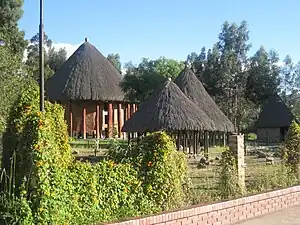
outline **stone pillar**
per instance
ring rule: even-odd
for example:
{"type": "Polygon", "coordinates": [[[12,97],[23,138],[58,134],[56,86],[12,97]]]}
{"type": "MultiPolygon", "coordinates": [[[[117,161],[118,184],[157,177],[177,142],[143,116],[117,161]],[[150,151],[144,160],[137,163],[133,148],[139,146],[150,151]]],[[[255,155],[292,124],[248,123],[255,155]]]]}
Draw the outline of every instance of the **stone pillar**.
{"type": "Polygon", "coordinates": [[[83,139],[86,139],[86,108],[87,107],[83,106],[82,113],[82,133],[83,139]]]}
{"type": "Polygon", "coordinates": [[[238,173],[239,186],[240,186],[243,193],[245,192],[245,161],[244,142],[244,135],[240,135],[234,134],[236,135],[230,135],[229,138],[229,147],[230,149],[234,154],[236,158],[238,173]]]}
{"type": "Polygon", "coordinates": [[[108,138],[111,138],[113,135],[113,107],[112,103],[109,103],[108,106],[108,138]]]}

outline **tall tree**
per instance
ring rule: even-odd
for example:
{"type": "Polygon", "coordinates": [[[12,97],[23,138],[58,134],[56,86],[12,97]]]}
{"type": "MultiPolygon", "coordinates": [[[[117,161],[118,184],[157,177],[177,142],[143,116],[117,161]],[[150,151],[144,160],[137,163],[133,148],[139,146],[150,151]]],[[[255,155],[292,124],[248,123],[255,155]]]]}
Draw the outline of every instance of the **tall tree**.
{"type": "MultiPolygon", "coordinates": [[[[65,49],[59,49],[57,52],[56,50],[52,45],[52,40],[46,35],[48,34],[44,34],[44,42],[45,50],[44,48],[45,60],[45,80],[46,80],[55,73],[66,60],[67,54],[67,53],[65,49]]],[[[28,72],[37,82],[39,79],[39,33],[38,33],[30,39],[30,43],[27,49],[28,54],[27,55],[26,65],[27,67],[28,72]]]]}
{"type": "Polygon", "coordinates": [[[247,103],[244,97],[244,91],[246,86],[247,76],[247,54],[251,46],[248,42],[249,36],[248,26],[246,21],[242,21],[238,27],[235,23],[230,24],[226,21],[223,25],[221,33],[219,35],[219,40],[217,44],[220,54],[220,63],[219,61],[220,69],[218,75],[218,82],[222,82],[222,96],[216,99],[219,103],[223,103],[227,100],[227,104],[220,104],[223,110],[234,123],[237,130],[239,130],[241,122],[245,114],[246,110],[247,103]]]}
{"type": "Polygon", "coordinates": [[[21,17],[23,13],[22,9],[23,1],[19,0],[4,0],[0,2],[0,40],[2,40],[7,44],[4,46],[0,46],[0,100],[0,135],[5,128],[6,122],[7,117],[13,104],[21,90],[25,87],[28,80],[23,74],[22,65],[22,60],[24,51],[26,47],[27,43],[24,39],[24,32],[19,31],[18,26],[18,22],[21,17]]]}
{"type": "Polygon", "coordinates": [[[294,66],[291,58],[288,54],[283,61],[283,65],[281,69],[281,89],[282,93],[281,94],[284,100],[287,101],[287,95],[291,94],[291,93],[293,90],[294,85],[295,81],[294,66]]]}
{"type": "Polygon", "coordinates": [[[132,63],[126,64],[126,73],[123,80],[121,85],[128,99],[132,101],[143,102],[151,95],[154,89],[155,89],[164,82],[166,78],[174,79],[180,72],[184,67],[184,63],[176,60],[170,59],[164,58],[166,57],[162,57],[156,60],[142,59],[142,61],[137,67],[133,67],[132,63]]]}
{"type": "Polygon", "coordinates": [[[250,58],[250,63],[248,73],[249,75],[247,80],[246,95],[247,99],[253,102],[258,106],[262,106],[267,99],[272,95],[277,94],[279,90],[278,90],[280,82],[279,76],[280,72],[278,64],[278,57],[277,53],[273,51],[274,52],[268,53],[262,46],[255,54],[254,56],[250,58]]]}
{"type": "Polygon", "coordinates": [[[112,53],[108,55],[107,58],[116,69],[118,71],[121,73],[122,73],[121,68],[122,66],[120,60],[120,55],[118,54],[119,53],[115,54],[112,53]]]}
{"type": "Polygon", "coordinates": [[[191,67],[194,72],[197,76],[199,78],[201,78],[205,67],[206,61],[206,51],[205,47],[202,47],[199,55],[196,54],[198,53],[192,52],[189,56],[188,54],[187,60],[191,63],[191,67]]]}
{"type": "Polygon", "coordinates": [[[57,51],[56,50],[56,49],[52,47],[52,48],[49,49],[48,56],[48,63],[50,68],[55,72],[62,66],[67,59],[67,53],[65,49],[63,48],[62,48],[57,51]]]}
{"type": "Polygon", "coordinates": [[[23,0],[3,0],[1,1],[0,2],[0,39],[5,41],[7,45],[7,47],[11,50],[13,54],[17,54],[18,58],[18,60],[22,60],[23,53],[26,47],[27,43],[24,39],[24,32],[19,30],[18,25],[18,23],[21,18],[23,14],[22,5],[23,7],[23,0]]]}

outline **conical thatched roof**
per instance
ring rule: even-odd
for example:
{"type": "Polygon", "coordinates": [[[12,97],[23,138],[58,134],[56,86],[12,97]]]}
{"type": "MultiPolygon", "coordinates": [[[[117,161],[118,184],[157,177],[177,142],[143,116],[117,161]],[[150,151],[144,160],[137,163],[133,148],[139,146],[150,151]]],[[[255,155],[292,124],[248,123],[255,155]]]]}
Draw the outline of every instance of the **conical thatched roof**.
{"type": "Polygon", "coordinates": [[[232,123],[224,114],[220,109],[212,98],[205,89],[203,85],[195,75],[191,69],[185,68],[178,76],[174,81],[186,96],[192,101],[201,109],[213,120],[218,131],[229,132],[234,132],[234,126],[232,123]]]}
{"type": "Polygon", "coordinates": [[[170,80],[167,80],[162,88],[158,88],[150,97],[147,101],[140,106],[137,112],[134,113],[130,119],[126,121],[122,129],[125,132],[151,132],[161,130],[165,130],[169,131],[176,130],[215,130],[214,124],[210,118],[191,101],[185,96],[175,83],[170,80]]]}
{"type": "Polygon", "coordinates": [[[86,40],[70,57],[62,66],[46,83],[46,93],[50,100],[84,100],[117,101],[121,101],[124,99],[124,95],[119,84],[122,79],[121,75],[105,57],[91,44],[86,40]]]}
{"type": "Polygon", "coordinates": [[[257,128],[272,128],[289,127],[293,120],[297,120],[294,116],[291,112],[291,111],[284,102],[278,95],[275,95],[270,97],[264,105],[261,113],[257,122],[257,128]]]}

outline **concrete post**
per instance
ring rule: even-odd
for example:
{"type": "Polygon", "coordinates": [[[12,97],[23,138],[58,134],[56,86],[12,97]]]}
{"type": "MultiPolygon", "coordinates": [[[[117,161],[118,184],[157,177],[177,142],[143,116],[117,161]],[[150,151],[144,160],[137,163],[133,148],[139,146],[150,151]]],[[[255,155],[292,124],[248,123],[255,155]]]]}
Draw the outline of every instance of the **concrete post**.
{"type": "Polygon", "coordinates": [[[239,185],[243,193],[245,192],[245,161],[244,142],[244,135],[238,134],[240,135],[234,134],[236,135],[230,135],[229,138],[229,147],[230,149],[234,154],[236,158],[238,173],[238,175],[239,185]]]}

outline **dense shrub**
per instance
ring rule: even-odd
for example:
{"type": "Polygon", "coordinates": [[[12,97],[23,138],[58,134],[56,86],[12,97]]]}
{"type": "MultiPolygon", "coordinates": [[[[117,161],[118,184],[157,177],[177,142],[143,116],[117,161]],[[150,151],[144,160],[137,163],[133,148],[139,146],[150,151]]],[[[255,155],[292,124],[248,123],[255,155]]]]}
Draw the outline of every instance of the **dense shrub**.
{"type": "Polygon", "coordinates": [[[151,200],[154,201],[161,210],[165,210],[180,207],[184,205],[186,197],[187,181],[187,164],[185,156],[183,153],[176,151],[176,147],[172,139],[164,132],[157,132],[143,138],[134,146],[130,146],[127,148],[123,148],[115,143],[108,153],[108,157],[119,162],[128,162],[132,164],[138,172],[139,179],[142,181],[144,191],[151,200]]]}
{"type": "MultiPolygon", "coordinates": [[[[183,182],[185,178],[186,166],[183,155],[177,154],[173,141],[164,133],[156,133],[147,137],[137,145],[131,153],[132,158],[126,162],[116,162],[109,160],[95,164],[76,162],[73,157],[68,142],[67,127],[64,121],[63,108],[59,105],[46,102],[44,113],[39,112],[38,89],[34,85],[23,93],[11,113],[7,131],[4,137],[4,151],[5,177],[0,194],[0,223],[8,224],[89,224],[101,221],[108,221],[130,216],[134,216],[152,213],[164,209],[174,208],[183,204],[184,198],[183,182]]],[[[117,156],[115,161],[119,161],[117,156]]]]}
{"type": "Polygon", "coordinates": [[[282,150],[282,158],[289,167],[291,168],[292,172],[296,173],[298,176],[299,181],[300,179],[300,128],[299,124],[294,121],[291,125],[288,131],[287,137],[282,150]]]}
{"type": "Polygon", "coordinates": [[[229,148],[225,148],[223,152],[222,153],[222,157],[220,163],[221,164],[219,173],[218,192],[219,195],[221,199],[226,199],[236,197],[242,194],[242,187],[240,187],[238,179],[238,175],[237,164],[235,156],[233,152],[229,148]]]}

